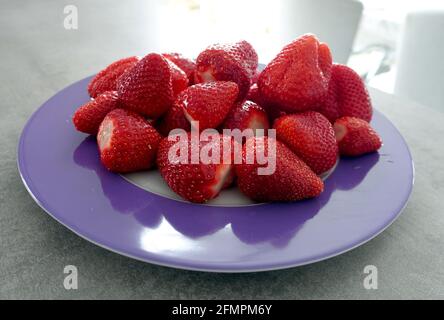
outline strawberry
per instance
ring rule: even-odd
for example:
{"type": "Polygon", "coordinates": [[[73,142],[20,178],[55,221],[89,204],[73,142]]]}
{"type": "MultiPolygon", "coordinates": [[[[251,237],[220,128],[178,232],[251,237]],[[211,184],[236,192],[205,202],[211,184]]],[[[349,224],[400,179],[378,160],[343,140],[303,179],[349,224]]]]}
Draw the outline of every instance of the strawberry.
{"type": "Polygon", "coordinates": [[[323,74],[326,79],[330,79],[331,77],[333,63],[332,56],[330,49],[326,43],[319,43],[318,51],[319,59],[319,66],[323,74]]]}
{"type": "Polygon", "coordinates": [[[331,56],[328,47],[324,44],[320,44],[315,36],[309,34],[301,37],[284,47],[282,51],[268,64],[259,77],[258,82],[258,86],[261,94],[268,103],[272,105],[278,106],[280,110],[290,113],[312,110],[320,106],[323,102],[327,93],[328,86],[331,70],[331,56]]]}
{"type": "Polygon", "coordinates": [[[190,85],[194,84],[194,74],[196,67],[196,63],[192,60],[185,57],[179,53],[165,53],[161,55],[163,56],[174,63],[181,69],[184,71],[187,76],[189,80],[190,85]]]}
{"type": "Polygon", "coordinates": [[[340,118],[340,111],[338,107],[338,84],[334,79],[334,75],[332,71],[332,76],[329,82],[328,90],[327,95],[325,99],[323,104],[319,107],[317,111],[324,115],[331,123],[334,123],[336,119],[340,118]]]}
{"type": "Polygon", "coordinates": [[[246,100],[252,101],[256,103],[261,106],[265,104],[265,102],[261,95],[260,94],[257,84],[255,83],[256,84],[252,84],[246,97],[246,100]]]}
{"type": "Polygon", "coordinates": [[[190,121],[199,121],[199,129],[203,130],[207,128],[215,128],[221,124],[231,109],[237,97],[239,91],[237,86],[234,82],[217,81],[193,85],[178,95],[175,103],[183,109],[186,117],[190,121]]]}
{"type": "Polygon", "coordinates": [[[339,64],[334,64],[332,68],[332,73],[327,98],[320,111],[327,116],[331,122],[334,122],[337,118],[347,116],[360,118],[368,122],[371,120],[373,111],[369,95],[364,83],[358,74],[352,69],[347,66],[339,64]]]}
{"type": "Polygon", "coordinates": [[[88,92],[90,96],[94,98],[103,93],[107,91],[112,91],[116,90],[117,84],[117,79],[127,70],[131,68],[139,61],[139,57],[133,56],[131,57],[125,58],[114,62],[98,73],[91,81],[88,86],[88,92]]]}
{"type": "Polygon", "coordinates": [[[186,200],[197,203],[204,203],[216,197],[223,187],[227,187],[229,181],[233,179],[231,159],[232,154],[229,155],[230,159],[224,159],[223,154],[224,144],[228,144],[232,143],[231,138],[222,136],[219,139],[207,141],[197,140],[196,144],[192,139],[191,133],[170,136],[162,140],[159,146],[157,158],[157,164],[161,175],[171,189],[186,200]],[[195,148],[198,154],[203,153],[203,148],[209,148],[206,150],[219,150],[219,156],[211,161],[204,161],[201,159],[193,163],[191,155],[195,148]],[[173,155],[179,158],[174,160],[173,155]],[[183,157],[182,161],[178,160],[183,157]]]}
{"type": "Polygon", "coordinates": [[[250,137],[244,145],[242,151],[242,164],[236,164],[235,169],[238,180],[238,185],[241,192],[255,201],[295,201],[318,196],[323,190],[324,185],[321,179],[300,159],[289,149],[282,143],[270,137],[250,137]],[[248,158],[256,154],[264,154],[269,160],[268,166],[270,166],[270,161],[275,161],[275,171],[270,174],[260,175],[257,169],[268,165],[258,164],[257,157],[254,157],[255,161],[248,161],[248,158]],[[275,147],[275,152],[273,152],[273,144],[275,147]]]}
{"type": "Polygon", "coordinates": [[[335,133],[331,124],[324,116],[317,112],[312,111],[308,111],[303,113],[284,116],[277,119],[273,126],[276,131],[276,135],[277,139],[286,144],[288,148],[294,152],[299,157],[317,174],[321,174],[332,168],[336,163],[338,155],[338,149],[335,137],[335,133]]]}
{"type": "Polygon", "coordinates": [[[268,117],[264,109],[259,106],[255,103],[250,101],[245,101],[245,102],[236,104],[232,109],[224,121],[223,128],[230,129],[238,129],[242,131],[249,128],[252,129],[261,129],[268,130],[270,126],[269,124],[268,117]]]}
{"type": "Polygon", "coordinates": [[[362,119],[351,117],[341,117],[334,124],[334,128],[340,154],[346,156],[357,156],[377,151],[382,145],[382,140],[369,123],[362,119]]]}
{"type": "Polygon", "coordinates": [[[150,118],[156,119],[166,112],[172,105],[174,98],[172,84],[172,74],[170,66],[167,60],[158,54],[153,53],[147,55],[142,59],[130,70],[124,73],[118,80],[118,90],[119,98],[126,109],[137,112],[150,118]]]}
{"type": "Polygon", "coordinates": [[[182,129],[186,131],[190,131],[191,129],[190,123],[185,116],[184,112],[182,107],[175,103],[167,112],[160,122],[157,127],[160,133],[164,136],[168,136],[171,130],[176,129],[182,129]]]}
{"type": "Polygon", "coordinates": [[[238,84],[239,90],[239,94],[238,101],[244,99],[248,92],[251,84],[251,79],[255,76],[258,64],[258,56],[251,44],[245,41],[227,44],[216,44],[209,47],[199,54],[196,63],[196,67],[195,82],[199,83],[218,80],[221,81],[232,81],[238,84]]]}
{"type": "Polygon", "coordinates": [[[122,109],[116,109],[107,114],[100,126],[97,138],[101,161],[106,168],[111,171],[123,173],[147,169],[151,168],[155,163],[156,153],[161,137],[159,133],[141,116],[133,112],[122,109]]]}
{"type": "Polygon", "coordinates": [[[252,85],[253,84],[257,84],[257,82],[261,72],[259,69],[257,69],[254,74],[251,80],[252,85]]]}
{"type": "Polygon", "coordinates": [[[175,96],[188,87],[189,81],[187,76],[185,72],[181,69],[174,63],[167,59],[171,69],[172,79],[172,85],[173,91],[175,96]]]}
{"type": "Polygon", "coordinates": [[[270,123],[273,123],[275,119],[286,114],[286,113],[282,111],[276,106],[267,103],[260,93],[257,84],[253,84],[250,88],[249,92],[247,96],[247,100],[254,102],[264,109],[269,119],[270,123]]]}
{"type": "Polygon", "coordinates": [[[86,133],[93,135],[97,134],[99,127],[101,123],[107,114],[112,110],[118,107],[118,96],[116,91],[108,91],[99,95],[94,99],[86,103],[77,109],[72,119],[75,126],[77,130],[86,133]]]}

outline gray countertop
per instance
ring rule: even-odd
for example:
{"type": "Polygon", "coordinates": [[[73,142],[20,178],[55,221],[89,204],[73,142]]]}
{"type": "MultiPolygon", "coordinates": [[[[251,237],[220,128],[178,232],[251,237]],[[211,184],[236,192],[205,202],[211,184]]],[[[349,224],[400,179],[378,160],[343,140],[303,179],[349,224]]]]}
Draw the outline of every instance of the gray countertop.
{"type": "Polygon", "coordinates": [[[279,271],[250,274],[212,274],[177,270],[139,262],[102,249],[73,234],[42,211],[27,192],[20,179],[16,165],[16,147],[20,133],[28,117],[48,98],[69,84],[96,72],[117,58],[157,50],[156,44],[151,44],[143,29],[146,24],[138,13],[138,2],[82,1],[1,1],[0,6],[0,131],[0,298],[228,298],[291,298],[376,298],[444,298],[444,208],[442,197],[444,193],[444,150],[442,138],[444,134],[444,113],[373,90],[371,92],[375,107],[389,117],[402,133],[411,149],[415,161],[416,177],[413,194],[404,212],[394,224],[378,237],[366,244],[343,255],[311,265],[279,271]],[[73,3],[79,8],[79,29],[68,31],[63,28],[63,6],[73,3]],[[65,265],[76,265],[79,273],[79,290],[65,290],[63,284],[65,265]],[[377,265],[379,278],[377,290],[366,290],[363,285],[365,265],[377,265]]]}

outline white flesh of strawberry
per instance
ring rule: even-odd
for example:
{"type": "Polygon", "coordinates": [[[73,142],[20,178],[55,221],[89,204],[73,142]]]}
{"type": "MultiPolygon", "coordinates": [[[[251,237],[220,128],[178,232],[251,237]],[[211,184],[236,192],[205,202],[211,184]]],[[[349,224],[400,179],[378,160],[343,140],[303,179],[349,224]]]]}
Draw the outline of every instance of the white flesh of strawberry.
{"type": "Polygon", "coordinates": [[[339,142],[343,139],[347,132],[347,130],[345,126],[344,125],[335,123],[334,126],[335,135],[337,142],[339,142]]]}
{"type": "Polygon", "coordinates": [[[97,138],[98,144],[101,151],[109,147],[110,147],[111,138],[114,127],[113,122],[109,120],[104,120],[100,126],[97,138]]]}
{"type": "MultiPolygon", "coordinates": [[[[190,123],[191,124],[197,120],[193,119],[193,117],[188,113],[186,108],[183,108],[183,110],[185,117],[190,123]]],[[[195,127],[194,129],[196,129],[195,127]]]]}
{"type": "Polygon", "coordinates": [[[214,184],[210,188],[213,192],[215,196],[219,194],[221,190],[224,186],[227,179],[227,178],[231,176],[231,172],[233,168],[231,164],[220,164],[217,169],[216,175],[214,179],[214,184]]]}
{"type": "Polygon", "coordinates": [[[214,76],[213,77],[214,70],[211,68],[208,69],[204,71],[199,73],[199,77],[202,82],[211,82],[216,80],[214,76]]]}
{"type": "Polygon", "coordinates": [[[264,129],[265,127],[265,125],[262,118],[255,115],[249,121],[249,128],[254,129],[252,130],[260,129],[264,129]]]}

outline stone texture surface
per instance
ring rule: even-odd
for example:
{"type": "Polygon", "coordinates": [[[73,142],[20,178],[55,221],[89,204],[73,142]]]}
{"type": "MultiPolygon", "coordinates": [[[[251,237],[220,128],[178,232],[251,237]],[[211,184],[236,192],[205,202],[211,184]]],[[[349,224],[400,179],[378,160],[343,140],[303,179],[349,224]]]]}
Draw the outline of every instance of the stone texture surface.
{"type": "Polygon", "coordinates": [[[424,298],[444,298],[444,209],[442,197],[444,193],[444,149],[442,139],[444,135],[444,113],[372,90],[373,104],[393,121],[407,140],[415,160],[416,178],[413,195],[403,214],[389,229],[372,241],[352,251],[332,259],[303,267],[279,271],[251,274],[213,274],[176,270],[135,261],[104,250],[78,237],[44,213],[30,197],[20,179],[16,165],[16,148],[20,132],[29,116],[48,98],[70,83],[94,73],[117,58],[158,50],[155,35],[148,35],[146,17],[141,16],[140,1],[24,1],[0,2],[0,98],[0,153],[0,298],[90,299],[99,298],[152,298],[248,298],[296,299],[335,298],[343,299],[424,298]],[[79,10],[79,31],[66,31],[63,27],[63,7],[67,4],[76,4],[79,10]],[[77,265],[79,272],[79,290],[66,291],[63,286],[63,267],[69,264],[77,265]],[[379,289],[370,291],[363,288],[363,268],[369,264],[377,265],[379,272],[379,289]]]}

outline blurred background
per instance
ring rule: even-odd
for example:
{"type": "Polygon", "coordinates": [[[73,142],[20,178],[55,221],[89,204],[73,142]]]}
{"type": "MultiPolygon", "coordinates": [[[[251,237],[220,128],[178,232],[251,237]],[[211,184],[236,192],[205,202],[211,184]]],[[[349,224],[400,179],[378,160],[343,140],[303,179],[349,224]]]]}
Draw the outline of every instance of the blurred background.
{"type": "Polygon", "coordinates": [[[244,39],[252,43],[258,52],[260,61],[265,64],[272,59],[284,44],[307,32],[315,33],[321,40],[329,44],[336,62],[348,64],[358,72],[369,86],[410,99],[438,110],[444,110],[444,83],[441,78],[444,71],[444,0],[133,0],[121,1],[99,0],[48,0],[40,1],[22,0],[10,1],[2,0],[0,4],[0,32],[3,64],[0,68],[1,72],[14,75],[18,84],[44,77],[47,85],[67,84],[98,71],[116,59],[131,55],[143,55],[151,51],[176,51],[195,58],[208,44],[244,39]],[[15,66],[16,60],[35,61],[38,74],[21,73],[15,66]],[[74,6],[78,17],[78,29],[67,29],[63,24],[70,12],[64,9],[74,6]],[[73,61],[72,65],[67,65],[66,60],[73,61]]]}

